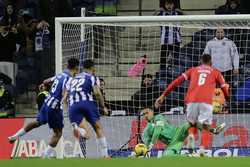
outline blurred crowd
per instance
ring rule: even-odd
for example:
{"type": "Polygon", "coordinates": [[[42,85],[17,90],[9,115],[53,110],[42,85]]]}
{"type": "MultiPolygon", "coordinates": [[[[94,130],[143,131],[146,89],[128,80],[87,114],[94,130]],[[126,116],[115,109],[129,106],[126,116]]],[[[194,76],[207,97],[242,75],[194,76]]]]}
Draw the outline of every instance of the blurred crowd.
{"type": "Polygon", "coordinates": [[[60,17],[81,16],[81,7],[85,7],[87,11],[86,15],[97,15],[98,13],[102,14],[106,13],[111,15],[115,15],[117,9],[113,7],[118,2],[115,0],[106,0],[105,3],[101,0],[0,0],[0,76],[0,80],[9,92],[12,97],[21,95],[29,90],[37,90],[37,85],[45,79],[54,75],[55,69],[55,39],[54,34],[55,30],[54,21],[55,17],[60,17]]]}

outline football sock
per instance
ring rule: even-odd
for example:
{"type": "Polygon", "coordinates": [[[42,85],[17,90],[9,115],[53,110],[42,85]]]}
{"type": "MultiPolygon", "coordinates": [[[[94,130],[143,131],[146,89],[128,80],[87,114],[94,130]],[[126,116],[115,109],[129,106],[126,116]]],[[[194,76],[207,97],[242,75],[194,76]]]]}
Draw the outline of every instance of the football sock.
{"type": "Polygon", "coordinates": [[[101,156],[104,157],[108,157],[108,149],[107,142],[105,137],[104,137],[97,139],[99,147],[101,152],[101,156]]]}
{"type": "Polygon", "coordinates": [[[53,147],[52,147],[49,145],[48,145],[44,152],[44,155],[43,155],[45,158],[50,157],[53,151],[53,147]]]}
{"type": "Polygon", "coordinates": [[[10,137],[15,138],[20,137],[26,134],[26,130],[25,132],[24,128],[22,128],[17,132],[15,132],[17,133],[10,137]]]}

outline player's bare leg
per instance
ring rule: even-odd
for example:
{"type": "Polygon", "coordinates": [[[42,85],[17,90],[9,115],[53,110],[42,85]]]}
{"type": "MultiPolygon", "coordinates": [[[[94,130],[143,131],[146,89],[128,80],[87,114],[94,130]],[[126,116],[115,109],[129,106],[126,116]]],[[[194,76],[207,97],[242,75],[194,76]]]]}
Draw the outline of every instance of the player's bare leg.
{"type": "Polygon", "coordinates": [[[18,138],[24,135],[28,132],[31,131],[31,130],[41,126],[41,125],[38,121],[34,121],[27,124],[27,125],[19,130],[13,135],[9,137],[8,138],[9,142],[11,143],[15,142],[18,138]]]}
{"type": "Polygon", "coordinates": [[[197,131],[198,129],[197,128],[193,126],[194,127],[190,127],[188,131],[189,134],[187,138],[188,143],[187,144],[188,149],[190,154],[194,153],[195,143],[195,135],[199,132],[197,131]]]}
{"type": "Polygon", "coordinates": [[[86,140],[90,138],[90,133],[91,135],[89,128],[87,127],[87,123],[85,119],[83,119],[81,123],[80,122],[79,127],[76,123],[72,123],[73,129],[73,133],[75,137],[79,140],[79,143],[82,153],[83,156],[86,157],[86,140]]]}
{"type": "Polygon", "coordinates": [[[104,135],[103,130],[99,119],[94,125],[92,125],[94,129],[97,136],[97,139],[99,147],[101,152],[101,156],[104,157],[109,157],[108,152],[108,147],[106,139],[104,135]]]}
{"type": "MultiPolygon", "coordinates": [[[[199,130],[204,132],[204,131],[210,132],[210,133],[218,135],[216,134],[218,134],[224,130],[226,124],[224,123],[221,124],[214,128],[211,127],[211,125],[205,124],[197,123],[197,125],[196,125],[199,130]]],[[[209,144],[205,143],[209,140],[207,140],[208,137],[207,136],[208,132],[207,134],[206,132],[201,134],[204,134],[201,137],[201,145],[199,151],[200,156],[205,156],[205,146],[209,144]]]]}
{"type": "Polygon", "coordinates": [[[87,125],[87,122],[84,118],[81,123],[78,125],[76,123],[72,123],[73,128],[73,132],[74,136],[78,139],[80,136],[86,138],[84,139],[89,139],[90,137],[91,132],[90,131],[87,125]]]}
{"type": "Polygon", "coordinates": [[[62,135],[62,129],[53,129],[54,134],[53,135],[50,141],[48,146],[45,150],[43,156],[45,158],[51,157],[50,156],[53,151],[53,148],[55,148],[60,139],[62,135]]]}

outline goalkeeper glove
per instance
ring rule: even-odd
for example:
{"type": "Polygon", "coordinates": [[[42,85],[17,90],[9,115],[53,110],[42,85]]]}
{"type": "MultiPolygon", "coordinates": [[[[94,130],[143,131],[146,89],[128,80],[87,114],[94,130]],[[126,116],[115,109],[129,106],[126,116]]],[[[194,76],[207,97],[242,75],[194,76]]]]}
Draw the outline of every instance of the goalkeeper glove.
{"type": "Polygon", "coordinates": [[[148,152],[153,148],[154,144],[152,143],[150,143],[148,147],[148,152]]]}

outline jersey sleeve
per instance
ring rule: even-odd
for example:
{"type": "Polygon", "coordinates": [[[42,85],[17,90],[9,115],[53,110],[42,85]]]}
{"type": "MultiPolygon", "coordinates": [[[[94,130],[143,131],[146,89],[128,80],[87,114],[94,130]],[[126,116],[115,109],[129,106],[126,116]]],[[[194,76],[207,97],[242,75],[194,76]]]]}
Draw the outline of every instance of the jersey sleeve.
{"type": "Polygon", "coordinates": [[[71,81],[72,83],[73,78],[71,76],[67,81],[65,85],[65,89],[66,91],[70,91],[71,81]]]}
{"type": "Polygon", "coordinates": [[[210,41],[208,42],[207,43],[203,53],[206,54],[210,54],[211,56],[211,52],[210,41]]]}
{"type": "Polygon", "coordinates": [[[221,88],[226,86],[226,83],[224,78],[221,73],[222,72],[216,71],[216,79],[217,85],[218,83],[221,88]]]}
{"type": "Polygon", "coordinates": [[[165,96],[167,96],[173,89],[181,84],[184,80],[188,80],[190,78],[191,74],[191,69],[187,71],[181,75],[169,84],[167,88],[165,90],[162,95],[165,96]]]}
{"type": "Polygon", "coordinates": [[[224,94],[225,98],[228,98],[229,96],[229,92],[228,85],[225,81],[224,77],[222,76],[221,72],[217,71],[216,77],[217,85],[218,83],[221,88],[224,94]]]}
{"type": "Polygon", "coordinates": [[[184,80],[190,80],[192,72],[193,72],[193,68],[191,68],[189,69],[183,73],[182,72],[182,76],[186,79],[184,80]]]}
{"type": "Polygon", "coordinates": [[[152,126],[149,122],[148,124],[144,130],[143,133],[143,140],[144,144],[148,147],[150,143],[151,139],[150,129],[153,128],[150,126],[152,126]]]}
{"type": "Polygon", "coordinates": [[[56,76],[54,76],[50,78],[50,81],[53,82],[56,78],[56,76]]]}
{"type": "Polygon", "coordinates": [[[93,76],[91,76],[90,80],[91,78],[91,84],[93,88],[96,84],[97,86],[97,77],[93,76]]]}
{"type": "Polygon", "coordinates": [[[38,106],[38,110],[40,110],[40,109],[43,104],[46,97],[46,95],[42,93],[43,94],[38,95],[36,101],[38,106]]]}
{"type": "Polygon", "coordinates": [[[155,116],[154,122],[154,126],[155,126],[153,134],[151,139],[150,144],[155,144],[157,140],[158,140],[161,133],[164,128],[165,120],[163,116],[162,115],[159,115],[155,116]]]}
{"type": "Polygon", "coordinates": [[[237,48],[234,42],[232,40],[231,43],[232,41],[231,52],[233,65],[234,69],[239,69],[239,54],[237,50],[237,48]]]}
{"type": "Polygon", "coordinates": [[[55,76],[48,78],[43,81],[43,84],[50,84],[54,82],[57,76],[55,74],[55,76]]]}

